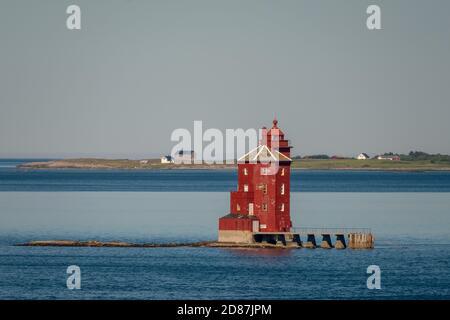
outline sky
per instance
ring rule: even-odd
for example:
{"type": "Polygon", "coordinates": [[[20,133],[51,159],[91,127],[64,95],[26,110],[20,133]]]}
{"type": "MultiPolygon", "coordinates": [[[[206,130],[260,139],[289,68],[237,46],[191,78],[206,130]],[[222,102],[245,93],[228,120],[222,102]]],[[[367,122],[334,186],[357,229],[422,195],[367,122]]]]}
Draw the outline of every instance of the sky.
{"type": "Polygon", "coordinates": [[[193,129],[193,121],[202,120],[204,129],[257,128],[270,125],[275,115],[293,147],[293,155],[324,154],[353,156],[363,151],[372,155],[391,151],[405,153],[414,150],[436,153],[450,153],[450,2],[445,0],[422,1],[408,0],[383,1],[379,0],[277,0],[96,0],[42,0],[38,1],[2,0],[0,4],[0,157],[97,157],[146,158],[168,154],[176,143],[170,140],[171,134],[177,128],[193,129]],[[382,30],[368,30],[366,8],[371,4],[380,5],[382,30]],[[66,8],[73,3],[81,7],[81,30],[68,30],[66,8]]]}

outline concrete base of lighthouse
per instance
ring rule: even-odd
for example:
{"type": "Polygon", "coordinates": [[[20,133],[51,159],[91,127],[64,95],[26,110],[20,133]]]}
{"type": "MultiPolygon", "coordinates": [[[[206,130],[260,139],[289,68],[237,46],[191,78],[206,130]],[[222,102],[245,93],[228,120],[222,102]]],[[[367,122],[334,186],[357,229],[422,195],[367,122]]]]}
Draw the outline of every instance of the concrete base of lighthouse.
{"type": "Polygon", "coordinates": [[[254,243],[253,230],[253,222],[257,222],[259,220],[254,216],[238,214],[229,214],[224,216],[219,219],[219,223],[218,242],[231,243],[250,244],[254,243]]]}
{"type": "Polygon", "coordinates": [[[253,232],[249,231],[233,230],[219,230],[218,238],[218,242],[237,243],[245,243],[247,244],[254,243],[253,232]]]}

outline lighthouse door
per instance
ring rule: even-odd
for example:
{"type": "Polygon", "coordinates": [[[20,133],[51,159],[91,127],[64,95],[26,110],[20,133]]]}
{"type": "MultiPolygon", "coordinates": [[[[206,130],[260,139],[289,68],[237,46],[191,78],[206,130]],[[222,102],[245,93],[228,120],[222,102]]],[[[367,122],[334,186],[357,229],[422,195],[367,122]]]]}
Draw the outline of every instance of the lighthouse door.
{"type": "Polygon", "coordinates": [[[254,220],[252,223],[252,228],[253,230],[251,231],[255,232],[259,232],[259,222],[258,220],[254,220]]]}
{"type": "Polygon", "coordinates": [[[254,214],[253,209],[254,211],[253,203],[249,203],[249,215],[253,215],[254,214]]]}

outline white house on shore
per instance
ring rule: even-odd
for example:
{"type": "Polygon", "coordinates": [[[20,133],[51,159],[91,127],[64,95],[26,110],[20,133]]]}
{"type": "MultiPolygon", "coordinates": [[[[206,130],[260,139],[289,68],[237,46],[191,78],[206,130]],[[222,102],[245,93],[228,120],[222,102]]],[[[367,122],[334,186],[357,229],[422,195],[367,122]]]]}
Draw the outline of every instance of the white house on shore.
{"type": "Polygon", "coordinates": [[[366,160],[370,158],[366,153],[360,153],[357,157],[358,160],[366,160]]]}
{"type": "Polygon", "coordinates": [[[376,157],[378,158],[376,159],[380,160],[384,160],[397,161],[401,161],[400,156],[396,155],[380,155],[376,157]]]}
{"type": "Polygon", "coordinates": [[[161,163],[164,164],[170,164],[174,163],[174,160],[172,156],[169,155],[161,157],[161,163]]]}

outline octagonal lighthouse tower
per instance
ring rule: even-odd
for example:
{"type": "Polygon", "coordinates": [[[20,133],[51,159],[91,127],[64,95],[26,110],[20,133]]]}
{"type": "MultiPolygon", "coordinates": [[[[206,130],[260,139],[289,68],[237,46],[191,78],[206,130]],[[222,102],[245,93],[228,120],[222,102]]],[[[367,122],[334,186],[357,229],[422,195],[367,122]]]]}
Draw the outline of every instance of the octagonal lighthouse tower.
{"type": "Polygon", "coordinates": [[[275,118],[272,129],[262,128],[262,138],[258,147],[241,157],[238,161],[238,190],[230,193],[230,214],[219,218],[219,242],[248,243],[255,242],[256,235],[268,234],[280,232],[290,232],[292,225],[290,215],[290,170],[291,162],[289,141],[285,139],[283,131],[277,126],[278,122],[275,118]]]}

